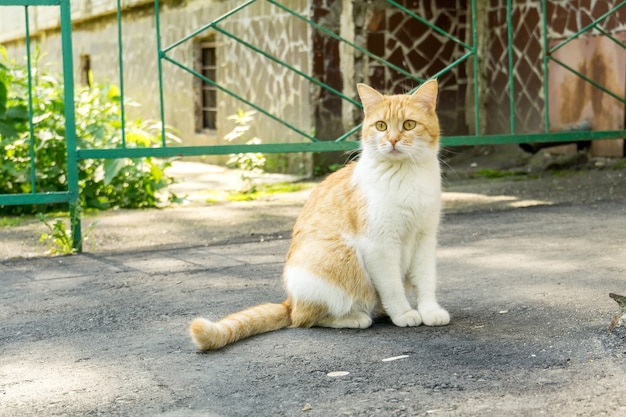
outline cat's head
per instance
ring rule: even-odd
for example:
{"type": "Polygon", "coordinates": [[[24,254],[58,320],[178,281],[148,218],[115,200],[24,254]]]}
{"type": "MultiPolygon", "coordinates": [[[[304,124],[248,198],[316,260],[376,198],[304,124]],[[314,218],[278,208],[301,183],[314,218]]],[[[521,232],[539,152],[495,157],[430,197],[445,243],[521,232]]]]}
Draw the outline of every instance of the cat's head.
{"type": "Polygon", "coordinates": [[[426,158],[436,157],[439,145],[440,129],[438,119],[435,112],[438,89],[438,82],[433,78],[421,85],[413,94],[393,95],[383,95],[365,84],[358,84],[357,88],[364,110],[364,117],[362,131],[362,144],[363,152],[382,160],[397,160],[410,159],[416,161],[426,158]]]}

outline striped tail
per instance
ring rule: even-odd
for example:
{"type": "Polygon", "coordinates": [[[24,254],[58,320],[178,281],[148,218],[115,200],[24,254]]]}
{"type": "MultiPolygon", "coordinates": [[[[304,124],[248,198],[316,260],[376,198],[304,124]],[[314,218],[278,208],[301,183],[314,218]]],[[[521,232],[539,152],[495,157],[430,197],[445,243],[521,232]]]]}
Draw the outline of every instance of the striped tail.
{"type": "Polygon", "coordinates": [[[200,351],[204,351],[217,349],[251,336],[285,328],[291,325],[290,310],[290,304],[288,300],[280,304],[263,304],[229,315],[217,322],[213,322],[203,318],[197,318],[192,321],[189,328],[191,336],[200,351]]]}

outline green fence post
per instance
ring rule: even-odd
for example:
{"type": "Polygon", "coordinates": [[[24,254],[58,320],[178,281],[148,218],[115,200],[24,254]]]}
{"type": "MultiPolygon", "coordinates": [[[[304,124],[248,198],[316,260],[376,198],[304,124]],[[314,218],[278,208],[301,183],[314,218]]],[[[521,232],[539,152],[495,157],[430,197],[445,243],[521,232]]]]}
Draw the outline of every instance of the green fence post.
{"type": "Polygon", "coordinates": [[[30,155],[31,181],[31,193],[36,193],[37,184],[36,183],[36,167],[35,144],[35,138],[33,120],[33,94],[32,71],[32,64],[30,44],[30,27],[29,6],[24,6],[25,24],[25,43],[27,66],[28,109],[29,119],[29,143],[30,147],[29,151],[30,155]]]}
{"type": "Polygon", "coordinates": [[[78,177],[78,165],[76,135],[74,90],[72,32],[70,0],[61,0],[60,5],[61,32],[63,71],[64,83],[65,120],[67,157],[67,174],[71,230],[74,249],[78,252],[82,252],[82,238],[80,204],[78,177]]]}
{"type": "Polygon", "coordinates": [[[478,39],[477,18],[476,14],[477,10],[476,5],[476,0],[471,0],[471,18],[473,65],[473,76],[474,80],[473,84],[474,98],[474,112],[475,134],[477,137],[482,134],[480,127],[480,111],[479,82],[480,78],[479,69],[478,39]]]}
{"type": "Polygon", "coordinates": [[[121,13],[122,13],[121,0],[117,0],[117,25],[118,47],[119,82],[120,84],[120,99],[121,121],[121,128],[122,148],[126,147],[125,105],[124,73],[123,56],[122,22],[121,13]]]}
{"type": "Polygon", "coordinates": [[[512,0],[507,0],[507,44],[508,63],[509,95],[510,128],[511,135],[516,133],[515,122],[515,108],[514,85],[514,64],[513,59],[514,55],[513,50],[513,45],[514,41],[513,37],[512,6],[512,0]]]}

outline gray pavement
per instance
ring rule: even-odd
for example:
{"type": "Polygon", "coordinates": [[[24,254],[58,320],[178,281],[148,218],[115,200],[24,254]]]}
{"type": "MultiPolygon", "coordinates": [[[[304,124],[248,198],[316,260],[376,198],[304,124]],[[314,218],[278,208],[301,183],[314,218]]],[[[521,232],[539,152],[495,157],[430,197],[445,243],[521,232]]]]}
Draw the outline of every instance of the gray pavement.
{"type": "MultiPolygon", "coordinates": [[[[626,293],[626,179],[623,171],[597,171],[527,180],[461,181],[446,184],[446,212],[441,227],[438,259],[440,282],[439,299],[452,315],[451,325],[439,328],[397,328],[384,319],[365,330],[290,329],[258,336],[213,353],[196,353],[186,331],[189,321],[199,315],[213,319],[257,303],[284,299],[280,276],[291,225],[306,194],[261,202],[207,206],[197,205],[159,211],[105,213],[95,231],[98,245],[84,254],[67,257],[0,257],[0,416],[427,416],[575,416],[626,416],[626,327],[607,332],[608,323],[620,309],[607,293],[626,293]]],[[[0,231],[4,253],[19,255],[25,238],[13,239],[13,235],[32,233],[34,224],[0,231]]]]}

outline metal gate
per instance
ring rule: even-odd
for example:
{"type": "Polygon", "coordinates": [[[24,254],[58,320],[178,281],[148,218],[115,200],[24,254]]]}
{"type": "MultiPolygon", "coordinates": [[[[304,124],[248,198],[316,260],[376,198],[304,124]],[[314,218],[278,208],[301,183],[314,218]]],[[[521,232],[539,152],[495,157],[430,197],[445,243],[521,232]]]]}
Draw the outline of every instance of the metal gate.
{"type": "MultiPolygon", "coordinates": [[[[354,93],[353,82],[367,82],[389,93],[411,91],[428,78],[439,78],[442,86],[439,108],[446,127],[441,143],[446,146],[516,143],[570,142],[625,138],[624,124],[612,129],[585,124],[583,130],[573,131],[564,122],[555,127],[551,117],[554,112],[551,72],[564,71],[603,97],[608,97],[623,108],[625,103],[623,80],[619,91],[594,78],[594,73],[569,62],[567,58],[580,52],[578,41],[605,42],[625,52],[626,1],[600,2],[604,7],[580,11],[582,1],[573,6],[557,1],[505,0],[458,0],[446,2],[393,1],[363,2],[313,0],[303,9],[300,1],[249,0],[189,30],[187,34],[165,44],[162,21],[167,10],[195,2],[135,0],[122,4],[121,0],[102,1],[115,10],[119,81],[124,116],[125,71],[129,66],[124,57],[123,33],[125,10],[134,5],[151,13],[156,41],[155,59],[162,144],[143,148],[125,146],[105,149],[85,149],[77,146],[74,101],[74,61],[72,19],[73,4],[68,0],[0,0],[0,6],[18,6],[23,8],[25,32],[23,38],[30,73],[31,41],[29,11],[36,6],[57,7],[64,79],[68,188],[66,192],[47,193],[37,191],[37,174],[31,162],[32,193],[0,196],[0,205],[68,203],[74,213],[78,203],[78,161],[93,159],[219,155],[245,152],[276,153],[344,151],[358,148],[360,104],[354,93]],[[167,101],[165,69],[171,67],[188,74],[226,98],[254,110],[300,139],[286,143],[278,141],[258,144],[170,146],[166,143],[167,101]],[[294,77],[309,88],[312,128],[299,126],[286,114],[276,112],[216,77],[211,77],[177,55],[178,48],[204,37],[209,33],[237,49],[259,58],[252,66],[271,65],[284,77],[294,77]],[[272,31],[273,15],[298,22],[310,43],[299,52],[310,53],[308,66],[288,62],[289,44],[280,50],[286,34],[272,31]],[[254,6],[266,12],[265,26],[256,25],[254,30],[266,33],[262,42],[255,42],[234,29],[245,27],[231,22],[254,6]],[[331,129],[325,129],[338,117],[343,119],[331,129]]],[[[80,222],[75,222],[73,236],[77,248],[81,239],[80,222]]],[[[36,159],[33,143],[36,139],[31,133],[31,161],[36,159]]],[[[29,113],[31,131],[36,110],[30,106],[29,113]]],[[[121,126],[122,139],[126,131],[122,115],[121,126]]]]}

